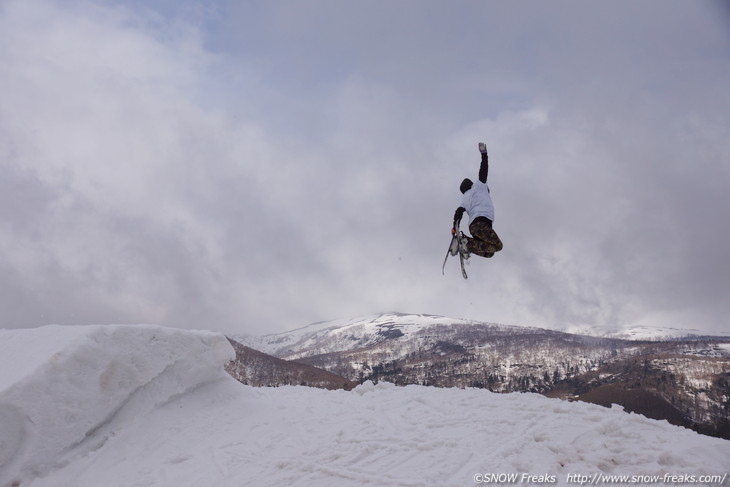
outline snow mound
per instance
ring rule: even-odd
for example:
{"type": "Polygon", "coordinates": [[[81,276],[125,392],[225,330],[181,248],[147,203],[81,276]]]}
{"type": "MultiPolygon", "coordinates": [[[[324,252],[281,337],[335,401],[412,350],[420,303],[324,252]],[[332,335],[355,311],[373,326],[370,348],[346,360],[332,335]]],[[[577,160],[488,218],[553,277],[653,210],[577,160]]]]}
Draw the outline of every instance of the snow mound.
{"type": "Polygon", "coordinates": [[[444,389],[420,386],[397,387],[391,384],[368,382],[350,392],[297,387],[253,388],[230,381],[217,381],[183,395],[125,426],[98,451],[31,483],[28,487],[140,487],[249,487],[294,485],[304,487],[461,487],[471,485],[639,485],[693,485],[721,485],[727,477],[730,442],[622,411],[618,406],[610,409],[583,403],[571,403],[534,394],[498,394],[476,389],[444,389]],[[695,481],[678,482],[680,476],[695,481]]]}
{"type": "Polygon", "coordinates": [[[59,326],[53,325],[29,330],[0,330],[0,486],[21,485],[22,480],[42,475],[100,447],[113,435],[114,426],[144,414],[177,396],[223,376],[223,364],[233,357],[233,350],[224,336],[216,333],[184,331],[148,325],[124,326],[59,326]]]}

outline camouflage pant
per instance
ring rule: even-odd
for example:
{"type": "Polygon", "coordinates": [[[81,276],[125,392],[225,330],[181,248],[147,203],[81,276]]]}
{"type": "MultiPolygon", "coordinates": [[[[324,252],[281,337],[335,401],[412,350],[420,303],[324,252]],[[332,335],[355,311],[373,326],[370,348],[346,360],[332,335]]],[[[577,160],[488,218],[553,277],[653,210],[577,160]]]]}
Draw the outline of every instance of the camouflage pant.
{"type": "Polygon", "coordinates": [[[497,252],[503,249],[503,244],[499,237],[493,229],[490,221],[484,218],[479,218],[471,223],[469,227],[472,237],[468,241],[467,248],[469,252],[483,257],[490,258],[497,252]]]}

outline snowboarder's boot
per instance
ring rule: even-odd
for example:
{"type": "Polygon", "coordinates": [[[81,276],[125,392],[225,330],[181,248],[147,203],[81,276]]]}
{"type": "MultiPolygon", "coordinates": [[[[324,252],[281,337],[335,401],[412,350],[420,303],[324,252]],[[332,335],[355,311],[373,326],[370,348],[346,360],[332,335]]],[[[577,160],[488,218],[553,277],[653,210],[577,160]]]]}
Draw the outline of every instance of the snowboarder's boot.
{"type": "Polygon", "coordinates": [[[459,249],[459,251],[462,255],[464,259],[468,259],[470,257],[470,253],[468,249],[468,244],[469,238],[462,232],[461,232],[458,245],[459,249]]]}

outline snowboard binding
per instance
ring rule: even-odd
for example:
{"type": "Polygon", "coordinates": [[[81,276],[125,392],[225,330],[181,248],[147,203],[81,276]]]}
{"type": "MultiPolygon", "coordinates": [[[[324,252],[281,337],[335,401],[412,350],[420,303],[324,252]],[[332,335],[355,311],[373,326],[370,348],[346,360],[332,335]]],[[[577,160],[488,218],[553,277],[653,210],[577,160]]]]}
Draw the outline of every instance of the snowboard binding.
{"type": "Polygon", "coordinates": [[[442,274],[445,274],[445,265],[450,255],[453,256],[459,255],[460,264],[462,272],[462,276],[467,280],[467,275],[465,269],[465,262],[470,256],[468,249],[468,237],[463,232],[459,231],[459,222],[457,221],[455,226],[452,230],[452,238],[442,268],[442,274]]]}

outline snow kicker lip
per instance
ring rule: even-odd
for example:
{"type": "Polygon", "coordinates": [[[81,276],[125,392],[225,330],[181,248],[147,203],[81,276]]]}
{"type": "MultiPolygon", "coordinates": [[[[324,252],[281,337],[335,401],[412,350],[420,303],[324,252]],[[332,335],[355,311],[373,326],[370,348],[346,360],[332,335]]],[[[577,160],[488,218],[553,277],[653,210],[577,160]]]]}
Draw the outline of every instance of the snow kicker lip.
{"type": "Polygon", "coordinates": [[[99,325],[58,327],[52,326],[15,332],[5,345],[24,348],[30,358],[24,365],[22,374],[7,374],[0,390],[0,486],[11,485],[19,479],[36,477],[68,462],[68,458],[91,451],[104,444],[120,421],[142,414],[186,391],[226,376],[222,366],[234,356],[232,347],[221,333],[181,330],[153,325],[99,325]]]}

